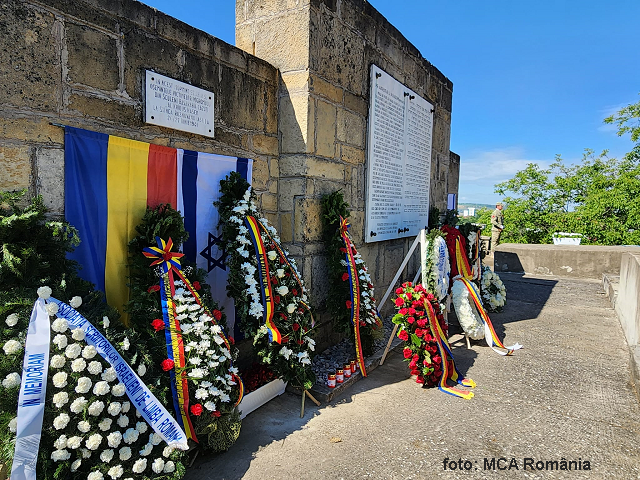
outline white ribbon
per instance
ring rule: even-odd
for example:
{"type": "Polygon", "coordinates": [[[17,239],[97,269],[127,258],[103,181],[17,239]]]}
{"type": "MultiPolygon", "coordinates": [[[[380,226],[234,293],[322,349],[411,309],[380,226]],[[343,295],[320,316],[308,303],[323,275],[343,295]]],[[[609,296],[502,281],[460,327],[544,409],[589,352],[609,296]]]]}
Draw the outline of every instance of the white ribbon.
{"type": "Polygon", "coordinates": [[[18,401],[17,420],[17,433],[11,474],[10,478],[14,480],[36,480],[36,469],[44,412],[49,359],[50,327],[49,316],[45,309],[45,303],[43,299],[38,299],[34,305],[31,316],[26,341],[21,383],[18,401]]]}
{"type": "Polygon", "coordinates": [[[70,306],[52,297],[49,299],[60,307],[56,316],[66,319],[71,328],[81,328],[85,333],[85,339],[88,344],[94,346],[98,352],[114,369],[120,382],[124,384],[128,397],[142,416],[163,439],[169,445],[184,450],[188,449],[187,438],[184,432],[176,421],[163,406],[105,337],[84,317],[70,306]]]}

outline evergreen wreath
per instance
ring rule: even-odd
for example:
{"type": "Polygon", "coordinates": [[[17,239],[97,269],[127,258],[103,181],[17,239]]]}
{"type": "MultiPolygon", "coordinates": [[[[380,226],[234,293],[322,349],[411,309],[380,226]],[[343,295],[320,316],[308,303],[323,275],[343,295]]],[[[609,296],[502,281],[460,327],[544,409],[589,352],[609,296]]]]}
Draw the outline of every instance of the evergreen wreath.
{"type": "MultiPolygon", "coordinates": [[[[355,343],[355,335],[352,323],[352,306],[349,276],[349,267],[345,259],[346,247],[340,231],[341,227],[340,222],[341,217],[346,219],[351,215],[341,192],[337,191],[322,197],[321,203],[321,214],[323,229],[323,239],[325,246],[330,277],[327,307],[332,316],[336,330],[344,334],[348,334],[355,343]]],[[[360,339],[364,357],[369,356],[373,353],[374,342],[382,336],[381,322],[377,310],[374,294],[374,287],[366,266],[360,255],[353,245],[355,261],[357,270],[357,279],[361,296],[359,316],[360,320],[360,339]]]]}
{"type": "Polygon", "coordinates": [[[245,335],[253,339],[254,349],[261,363],[268,365],[278,377],[294,386],[305,390],[311,388],[316,379],[311,368],[311,358],[316,342],[312,339],[313,319],[307,304],[308,299],[294,260],[288,258],[288,252],[281,248],[277,232],[259,213],[255,204],[255,194],[249,184],[235,171],[220,182],[221,198],[216,203],[219,212],[222,237],[226,245],[229,274],[227,288],[228,295],[234,299],[237,316],[240,320],[240,327],[245,335]],[[253,244],[247,222],[251,219],[255,219],[254,227],[265,248],[263,261],[269,273],[268,278],[261,277],[261,268],[253,244]],[[269,283],[272,289],[273,316],[270,330],[263,319],[263,313],[267,305],[263,304],[261,293],[261,282],[269,283]]]}

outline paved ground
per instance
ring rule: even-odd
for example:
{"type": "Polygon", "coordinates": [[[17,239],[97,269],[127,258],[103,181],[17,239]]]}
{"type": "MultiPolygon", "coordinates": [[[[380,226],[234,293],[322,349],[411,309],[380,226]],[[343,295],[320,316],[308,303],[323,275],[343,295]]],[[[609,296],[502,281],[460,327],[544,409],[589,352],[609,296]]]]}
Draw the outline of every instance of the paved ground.
{"type": "Polygon", "coordinates": [[[408,370],[398,354],[392,354],[387,362],[330,404],[318,408],[308,402],[304,419],[299,419],[300,397],[287,393],[246,417],[238,443],[228,453],[196,461],[186,479],[353,479],[502,478],[639,479],[640,410],[630,383],[629,354],[620,326],[598,282],[502,274],[508,289],[508,304],[504,312],[491,316],[498,333],[508,345],[517,341],[526,346],[512,357],[503,358],[478,341],[468,351],[461,340],[454,344],[454,355],[463,372],[476,381],[475,398],[467,401],[449,396],[434,389],[423,389],[408,377],[408,370]],[[525,458],[541,461],[590,461],[591,471],[542,471],[525,468],[525,458]],[[470,471],[443,470],[444,459],[469,461],[470,471]],[[485,460],[506,458],[493,470],[484,468],[485,460]],[[499,471],[498,466],[507,467],[513,457],[519,469],[499,471]]]}

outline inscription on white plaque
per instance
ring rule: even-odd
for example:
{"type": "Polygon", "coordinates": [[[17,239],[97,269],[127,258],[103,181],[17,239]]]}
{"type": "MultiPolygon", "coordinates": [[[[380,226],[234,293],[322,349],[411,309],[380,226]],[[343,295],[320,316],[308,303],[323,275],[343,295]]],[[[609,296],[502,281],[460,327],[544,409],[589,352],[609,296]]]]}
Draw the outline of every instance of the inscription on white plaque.
{"type": "Polygon", "coordinates": [[[365,237],[367,242],[372,242],[417,235],[428,223],[430,176],[433,120],[433,106],[428,102],[375,65],[372,65],[367,150],[367,191],[365,237]]]}
{"type": "Polygon", "coordinates": [[[214,93],[210,92],[148,70],[146,74],[145,119],[146,123],[202,135],[214,138],[214,93]]]}

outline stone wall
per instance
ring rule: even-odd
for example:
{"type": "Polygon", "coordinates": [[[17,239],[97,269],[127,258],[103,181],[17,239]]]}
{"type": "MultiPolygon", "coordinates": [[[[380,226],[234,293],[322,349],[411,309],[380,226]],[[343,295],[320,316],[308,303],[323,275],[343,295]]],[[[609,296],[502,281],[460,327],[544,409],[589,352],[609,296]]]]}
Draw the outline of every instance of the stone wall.
{"type": "MultiPolygon", "coordinates": [[[[428,62],[409,41],[365,0],[283,0],[267,2],[256,0],[236,0],[236,46],[268,61],[279,69],[281,75],[279,99],[280,175],[278,198],[282,237],[290,250],[302,258],[305,281],[309,285],[314,305],[321,308],[326,298],[329,280],[326,274],[326,262],[321,242],[320,199],[323,194],[340,189],[350,205],[353,237],[374,276],[378,299],[382,297],[413,240],[409,239],[364,244],[366,136],[369,101],[369,66],[374,63],[435,105],[431,177],[431,203],[442,210],[446,209],[446,193],[457,193],[459,157],[449,151],[453,84],[440,71],[428,62]]],[[[412,275],[418,268],[417,254],[407,268],[412,275]]],[[[382,313],[391,311],[388,304],[382,313]]]]}
{"type": "Polygon", "coordinates": [[[62,215],[64,202],[64,174],[63,129],[50,123],[70,125],[162,145],[254,159],[254,185],[260,195],[263,209],[275,220],[279,170],[278,163],[277,113],[278,72],[271,64],[134,0],[4,0],[0,12],[0,87],[3,99],[0,109],[0,190],[30,189],[30,193],[43,194],[45,202],[55,214],[62,215]],[[215,101],[215,139],[145,124],[143,120],[145,68],[214,92],[215,101]]]}

